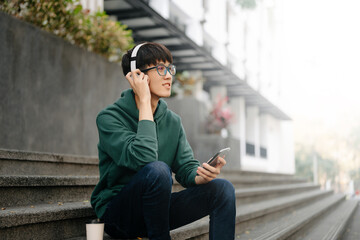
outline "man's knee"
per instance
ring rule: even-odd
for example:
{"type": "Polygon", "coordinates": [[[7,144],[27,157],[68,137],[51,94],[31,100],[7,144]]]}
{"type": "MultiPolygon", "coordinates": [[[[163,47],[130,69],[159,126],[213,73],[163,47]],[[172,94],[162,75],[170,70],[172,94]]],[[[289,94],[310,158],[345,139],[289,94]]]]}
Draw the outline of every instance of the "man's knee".
{"type": "Polygon", "coordinates": [[[218,198],[222,200],[229,201],[235,201],[235,190],[232,184],[232,183],[225,179],[215,179],[210,182],[209,183],[213,192],[214,195],[218,198]]]}
{"type": "Polygon", "coordinates": [[[146,165],[144,168],[146,176],[144,177],[148,180],[147,182],[151,185],[157,185],[159,188],[160,186],[165,188],[170,187],[171,189],[172,181],[172,176],[170,168],[166,163],[160,161],[156,161],[146,165]]]}

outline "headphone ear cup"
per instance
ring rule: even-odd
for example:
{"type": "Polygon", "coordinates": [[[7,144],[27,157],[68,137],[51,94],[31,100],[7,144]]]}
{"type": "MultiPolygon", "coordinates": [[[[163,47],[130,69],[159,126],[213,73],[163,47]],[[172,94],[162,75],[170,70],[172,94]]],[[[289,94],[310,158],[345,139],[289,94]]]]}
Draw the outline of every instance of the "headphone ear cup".
{"type": "Polygon", "coordinates": [[[130,69],[131,71],[135,71],[136,68],[137,70],[136,57],[137,59],[137,54],[141,46],[145,45],[147,43],[144,43],[137,45],[133,50],[131,54],[130,61],[130,69]]]}

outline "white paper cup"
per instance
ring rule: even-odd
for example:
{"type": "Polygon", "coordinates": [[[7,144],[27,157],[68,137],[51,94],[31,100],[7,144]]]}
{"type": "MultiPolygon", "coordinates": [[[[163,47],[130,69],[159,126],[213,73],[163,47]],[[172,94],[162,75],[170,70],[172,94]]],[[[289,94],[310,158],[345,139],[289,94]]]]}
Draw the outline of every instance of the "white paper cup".
{"type": "Polygon", "coordinates": [[[87,240],[103,240],[104,228],[104,223],[102,222],[96,221],[86,222],[86,234],[87,240]]]}

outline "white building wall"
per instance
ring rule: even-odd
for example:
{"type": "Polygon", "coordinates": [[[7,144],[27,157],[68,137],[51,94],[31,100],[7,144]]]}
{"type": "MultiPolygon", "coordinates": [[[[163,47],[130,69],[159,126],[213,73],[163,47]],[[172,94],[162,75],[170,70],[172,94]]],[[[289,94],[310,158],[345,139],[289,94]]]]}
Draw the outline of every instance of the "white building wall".
{"type": "Polygon", "coordinates": [[[282,167],[279,167],[277,172],[281,172],[291,174],[295,174],[295,163],[294,159],[295,159],[294,145],[293,126],[293,122],[291,121],[282,121],[281,126],[281,147],[280,151],[281,157],[281,162],[278,164],[282,167]]]}
{"type": "MultiPolygon", "coordinates": [[[[200,46],[211,45],[211,55],[224,65],[231,61],[232,71],[242,79],[246,79],[250,85],[271,101],[278,105],[281,99],[280,91],[281,81],[281,49],[282,45],[281,38],[281,13],[283,0],[267,0],[257,1],[257,7],[253,10],[245,10],[236,4],[236,0],[221,1],[217,0],[151,0],[150,5],[167,19],[175,16],[186,25],[186,34],[200,46]]],[[[292,123],[276,119],[270,115],[261,113],[258,107],[254,106],[245,108],[246,102],[243,97],[231,99],[230,104],[235,115],[235,122],[230,126],[231,134],[235,137],[240,139],[241,164],[243,169],[247,170],[290,173],[294,173],[294,161],[292,123]],[[247,156],[245,151],[246,141],[255,144],[255,157],[247,156]],[[267,148],[267,159],[260,158],[260,146],[267,148]]],[[[211,99],[216,101],[217,95],[226,96],[226,87],[215,87],[210,90],[211,99]]]]}
{"type": "Polygon", "coordinates": [[[280,160],[281,154],[280,155],[281,147],[281,136],[280,121],[271,116],[268,116],[267,119],[268,127],[267,131],[268,145],[268,172],[278,172],[279,168],[280,167],[281,167],[280,163],[281,159],[280,160]]]}
{"type": "Polygon", "coordinates": [[[172,16],[178,18],[178,20],[183,22],[186,26],[186,32],[185,30],[186,35],[192,39],[196,43],[200,46],[204,45],[203,44],[203,28],[201,22],[204,18],[204,10],[202,6],[202,1],[184,0],[172,0],[170,3],[170,12],[172,16]]]}
{"type": "Polygon", "coordinates": [[[221,63],[225,65],[227,64],[227,60],[226,49],[225,45],[227,41],[226,20],[226,1],[210,0],[205,0],[207,8],[204,14],[204,33],[208,35],[210,39],[204,39],[204,41],[209,41],[212,48],[211,54],[221,63]]]}
{"type": "Polygon", "coordinates": [[[268,139],[269,119],[268,121],[269,115],[267,114],[261,114],[260,117],[260,146],[263,147],[267,148],[268,144],[268,139]]]}
{"type": "Polygon", "coordinates": [[[231,136],[240,140],[240,154],[239,159],[238,159],[242,165],[241,161],[245,158],[246,154],[246,124],[245,111],[246,113],[245,99],[242,97],[235,97],[230,99],[230,106],[233,111],[234,116],[233,117],[233,121],[231,125],[230,126],[230,130],[231,136]]]}
{"type": "Polygon", "coordinates": [[[268,114],[261,114],[260,119],[260,145],[267,148],[267,158],[263,160],[267,162],[266,172],[272,172],[293,174],[295,170],[294,156],[293,135],[293,125],[291,121],[284,121],[277,119],[272,116],[268,114]]]}
{"type": "Polygon", "coordinates": [[[168,19],[170,15],[169,7],[170,5],[170,0],[150,0],[149,2],[149,6],[156,10],[160,15],[166,19],[168,19]]]}
{"type": "Polygon", "coordinates": [[[245,59],[245,48],[246,46],[243,40],[244,38],[244,33],[245,17],[239,6],[234,1],[230,1],[229,5],[230,11],[229,9],[229,14],[230,14],[229,18],[228,47],[228,52],[231,53],[232,69],[233,72],[242,79],[244,79],[245,75],[244,63],[245,59]]]}
{"type": "Polygon", "coordinates": [[[80,2],[83,7],[83,9],[88,9],[91,11],[89,12],[103,11],[104,9],[104,1],[102,0],[80,0],[80,2]]]}
{"type": "Polygon", "coordinates": [[[258,171],[267,171],[268,166],[268,162],[265,160],[260,158],[260,121],[259,108],[256,106],[251,106],[246,108],[246,142],[254,145],[255,149],[255,156],[245,155],[241,162],[241,166],[243,170],[258,171]]]}

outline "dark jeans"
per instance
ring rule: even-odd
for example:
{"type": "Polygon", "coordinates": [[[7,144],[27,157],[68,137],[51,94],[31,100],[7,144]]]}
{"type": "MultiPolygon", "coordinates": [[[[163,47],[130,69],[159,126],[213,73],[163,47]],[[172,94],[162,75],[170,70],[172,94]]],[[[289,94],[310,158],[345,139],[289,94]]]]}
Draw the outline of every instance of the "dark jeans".
{"type": "Polygon", "coordinates": [[[209,239],[226,240],[234,240],[235,224],[235,199],[234,188],[229,181],[222,179],[215,179],[206,184],[191,187],[179,192],[171,193],[172,183],[172,177],[170,168],[163,162],[157,161],[147,165],[135,175],[132,179],[109,203],[103,218],[105,222],[105,232],[115,238],[132,238],[148,236],[151,240],[156,239],[170,239],[169,231],[197,220],[205,216],[210,215],[210,220],[209,239]]]}

